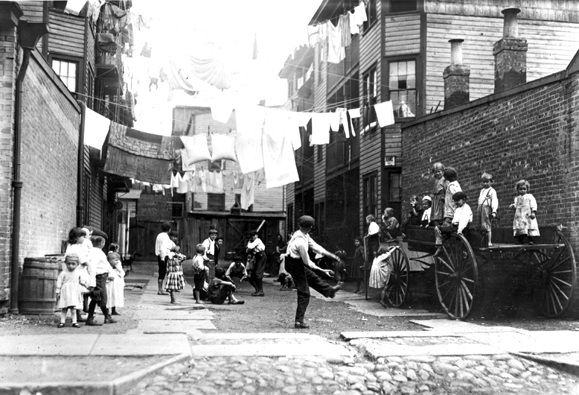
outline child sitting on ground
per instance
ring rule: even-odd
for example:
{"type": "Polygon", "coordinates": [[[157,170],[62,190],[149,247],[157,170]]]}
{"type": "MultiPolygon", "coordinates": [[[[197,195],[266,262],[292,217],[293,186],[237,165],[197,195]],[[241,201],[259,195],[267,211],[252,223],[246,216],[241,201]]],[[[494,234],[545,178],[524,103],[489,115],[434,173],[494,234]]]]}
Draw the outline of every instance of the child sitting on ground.
{"type": "Polygon", "coordinates": [[[109,250],[107,257],[107,259],[113,270],[109,272],[109,276],[114,279],[111,283],[107,284],[107,306],[111,311],[111,315],[120,315],[116,308],[124,307],[124,291],[125,283],[124,279],[125,275],[120,258],[118,253],[119,245],[115,243],[110,243],[109,250]]]}
{"type": "Polygon", "coordinates": [[[441,225],[435,227],[436,245],[437,249],[434,255],[438,257],[442,254],[442,249],[443,237],[452,233],[456,233],[462,235],[464,231],[468,229],[469,223],[472,223],[473,215],[470,206],[466,203],[467,195],[463,192],[458,192],[451,196],[456,207],[453,218],[450,225],[441,225]]]}
{"type": "Polygon", "coordinates": [[[236,289],[235,284],[224,280],[225,272],[222,268],[216,268],[215,273],[215,277],[209,285],[208,290],[208,298],[212,304],[223,304],[226,299],[228,300],[228,304],[244,304],[244,301],[237,300],[233,294],[236,289]]]}
{"type": "Polygon", "coordinates": [[[240,282],[249,277],[246,269],[242,262],[234,261],[229,266],[225,274],[225,279],[230,282],[235,283],[233,277],[238,278],[240,282]]]}
{"type": "Polygon", "coordinates": [[[192,265],[194,276],[194,297],[196,301],[196,305],[201,303],[201,292],[203,291],[207,273],[208,269],[205,265],[204,260],[205,252],[205,248],[203,244],[200,243],[196,245],[196,254],[193,259],[192,265]]]}

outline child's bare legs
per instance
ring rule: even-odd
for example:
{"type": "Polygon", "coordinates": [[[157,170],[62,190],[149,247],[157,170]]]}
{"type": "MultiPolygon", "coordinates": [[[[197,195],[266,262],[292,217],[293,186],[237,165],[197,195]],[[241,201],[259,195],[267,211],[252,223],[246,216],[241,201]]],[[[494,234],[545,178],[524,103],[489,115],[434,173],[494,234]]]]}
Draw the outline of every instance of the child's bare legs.
{"type": "Polygon", "coordinates": [[[200,304],[201,303],[200,298],[200,291],[196,289],[194,291],[194,297],[196,301],[196,304],[200,304]]]}
{"type": "MultiPolygon", "coordinates": [[[[62,308],[61,311],[60,318],[60,322],[59,327],[61,327],[65,325],[68,308],[62,308]]],[[[76,317],[76,311],[75,313],[75,319],[76,317]]]]}
{"type": "Polygon", "coordinates": [[[169,292],[171,300],[171,303],[174,304],[179,304],[176,299],[176,292],[174,290],[170,290],[169,292]]]}
{"type": "Polygon", "coordinates": [[[379,301],[382,306],[386,308],[389,307],[389,303],[386,300],[386,285],[382,290],[380,294],[380,301],[379,301]]]}

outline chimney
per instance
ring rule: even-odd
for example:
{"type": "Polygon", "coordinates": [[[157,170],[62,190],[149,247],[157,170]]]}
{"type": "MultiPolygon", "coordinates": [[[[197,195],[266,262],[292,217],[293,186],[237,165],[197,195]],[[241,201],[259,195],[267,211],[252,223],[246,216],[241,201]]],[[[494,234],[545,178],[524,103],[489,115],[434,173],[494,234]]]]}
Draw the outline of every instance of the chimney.
{"type": "Polygon", "coordinates": [[[445,96],[444,107],[445,110],[465,104],[469,102],[469,85],[470,67],[463,64],[462,55],[462,45],[463,39],[452,39],[448,41],[451,43],[451,63],[443,72],[445,96]]]}
{"type": "Polygon", "coordinates": [[[517,15],[521,10],[517,8],[508,8],[501,11],[504,15],[504,21],[503,38],[495,43],[493,50],[495,58],[495,93],[499,93],[519,85],[526,83],[526,53],[528,49],[528,45],[526,39],[518,37],[518,19],[517,15]]]}

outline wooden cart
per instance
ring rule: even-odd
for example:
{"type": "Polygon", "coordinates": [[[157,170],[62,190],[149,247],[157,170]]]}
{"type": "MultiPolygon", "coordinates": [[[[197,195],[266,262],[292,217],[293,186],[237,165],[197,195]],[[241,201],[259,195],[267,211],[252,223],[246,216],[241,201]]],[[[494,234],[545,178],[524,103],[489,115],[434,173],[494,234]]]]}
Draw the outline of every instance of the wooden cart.
{"type": "Polygon", "coordinates": [[[484,298],[484,286],[485,270],[493,271],[497,274],[516,272],[518,276],[526,276],[526,280],[532,289],[533,301],[539,313],[546,317],[553,318],[562,316],[572,305],[577,286],[577,263],[571,246],[562,233],[560,227],[546,227],[540,229],[541,236],[535,239],[535,245],[515,245],[511,227],[493,229],[493,245],[489,247],[485,234],[475,230],[469,230],[466,236],[453,234],[444,241],[441,256],[433,257],[435,250],[434,228],[423,228],[409,225],[407,232],[407,248],[400,247],[393,250],[391,257],[392,272],[386,288],[386,296],[391,305],[399,307],[405,302],[411,282],[412,272],[410,262],[415,261],[427,266],[434,264],[434,271],[436,294],[443,309],[451,319],[466,319],[484,298]],[[418,256],[409,258],[407,251],[414,251],[422,254],[418,256]]]}

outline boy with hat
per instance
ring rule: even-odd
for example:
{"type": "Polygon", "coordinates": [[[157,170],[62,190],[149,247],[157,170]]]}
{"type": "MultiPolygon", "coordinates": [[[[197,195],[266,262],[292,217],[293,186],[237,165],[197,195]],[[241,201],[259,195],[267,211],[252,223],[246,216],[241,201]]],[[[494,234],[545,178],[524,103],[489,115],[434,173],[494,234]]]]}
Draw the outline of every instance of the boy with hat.
{"type": "Polygon", "coordinates": [[[288,244],[285,260],[285,270],[290,273],[294,281],[297,292],[297,306],[295,320],[295,329],[305,329],[310,327],[304,321],[305,312],[309,303],[310,295],[309,287],[311,287],[326,297],[333,298],[338,290],[342,287],[339,284],[333,287],[318,277],[318,276],[313,270],[323,271],[329,278],[331,275],[331,270],[324,270],[320,268],[309,258],[308,251],[310,249],[315,252],[339,261],[339,258],[334,254],[329,252],[312,240],[309,234],[313,227],[315,222],[314,218],[306,215],[299,218],[298,223],[300,229],[293,234],[291,239],[288,244]]]}
{"type": "Polygon", "coordinates": [[[250,284],[254,286],[255,292],[250,295],[254,296],[264,296],[263,287],[263,276],[264,276],[267,258],[265,251],[265,244],[259,239],[257,231],[253,230],[249,232],[250,239],[247,245],[246,251],[254,256],[254,264],[250,276],[250,284]]]}
{"type": "Polygon", "coordinates": [[[470,206],[466,203],[467,195],[463,192],[457,192],[452,195],[452,199],[456,206],[451,225],[440,225],[435,227],[436,243],[435,242],[437,249],[434,256],[440,256],[442,253],[442,248],[443,236],[453,233],[463,234],[464,230],[468,229],[468,225],[473,221],[473,214],[470,206]]]}

